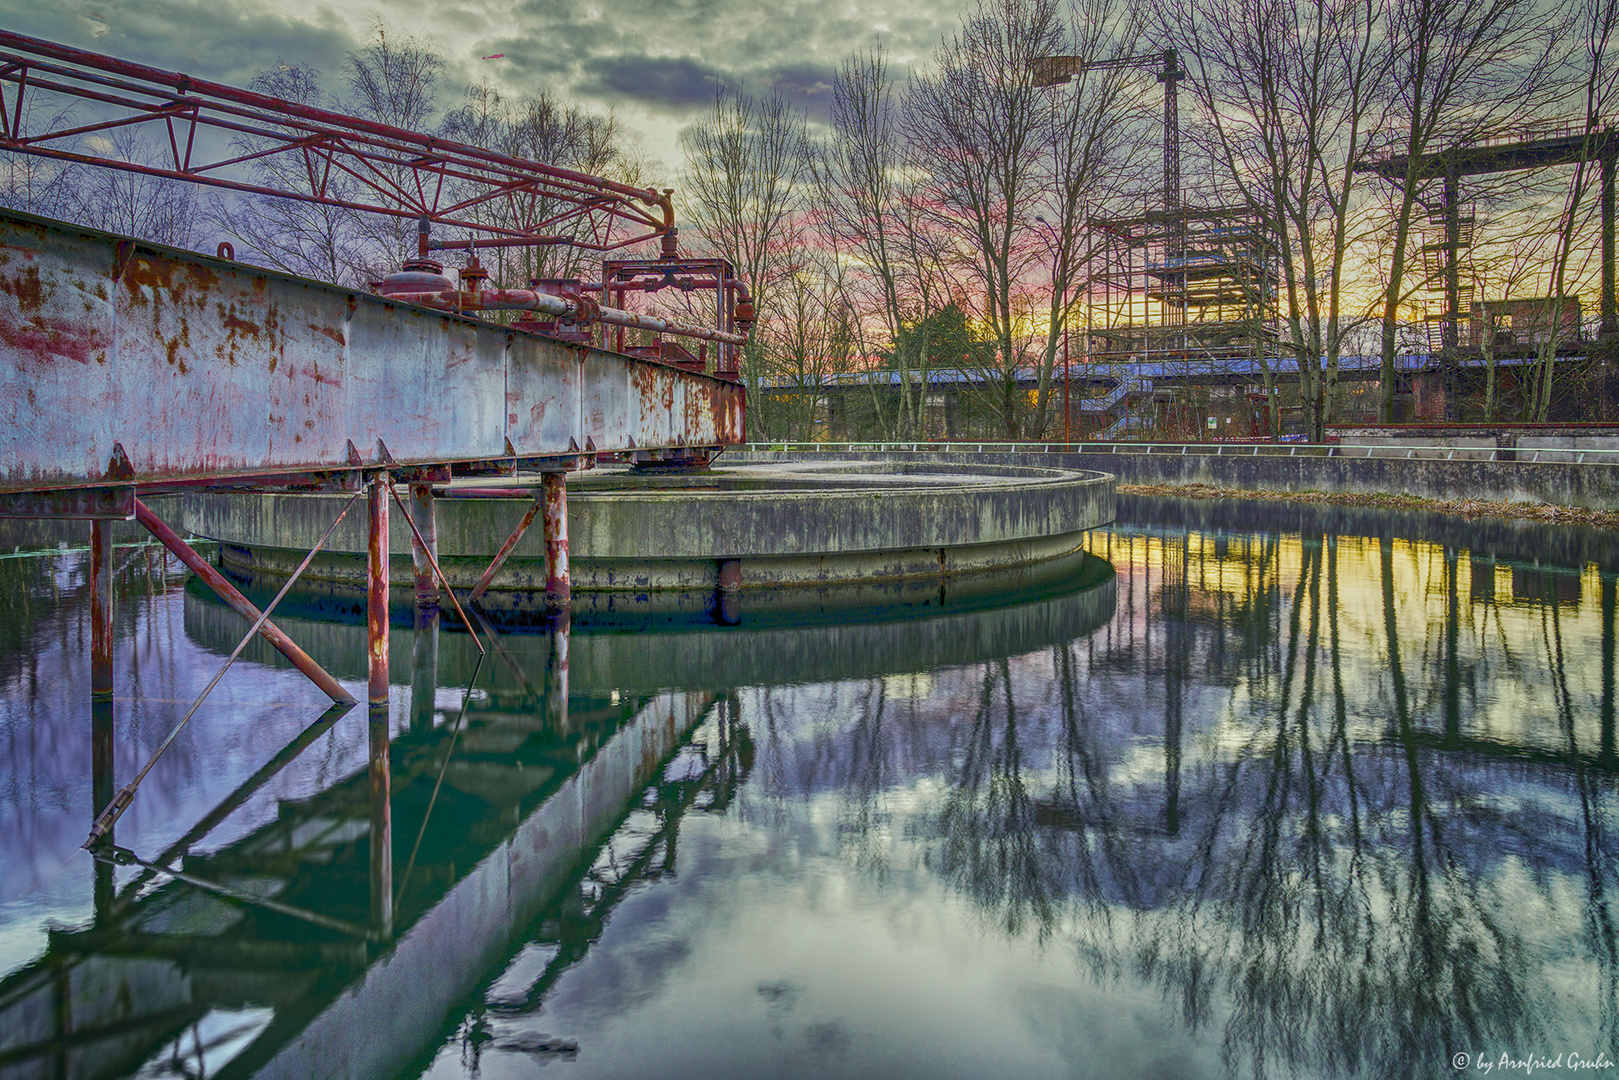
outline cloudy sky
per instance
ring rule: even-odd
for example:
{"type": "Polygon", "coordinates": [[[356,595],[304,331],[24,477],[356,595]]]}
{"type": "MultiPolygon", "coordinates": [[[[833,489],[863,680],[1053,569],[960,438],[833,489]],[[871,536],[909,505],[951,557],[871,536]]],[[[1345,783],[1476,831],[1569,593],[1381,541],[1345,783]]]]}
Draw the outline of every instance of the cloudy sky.
{"type": "Polygon", "coordinates": [[[379,20],[394,32],[420,35],[448,59],[450,91],[485,77],[513,95],[549,88],[596,110],[613,106],[640,135],[657,172],[673,184],[679,163],[678,131],[711,102],[717,82],[742,83],[753,91],[776,85],[816,116],[824,116],[831,75],[845,56],[881,38],[897,74],[933,51],[942,35],[955,27],[965,0],[521,0],[357,1],[351,4],[307,0],[0,0],[0,26],[18,32],[239,86],[279,59],[319,68],[329,90],[338,89],[344,55],[365,41],[379,20]]]}

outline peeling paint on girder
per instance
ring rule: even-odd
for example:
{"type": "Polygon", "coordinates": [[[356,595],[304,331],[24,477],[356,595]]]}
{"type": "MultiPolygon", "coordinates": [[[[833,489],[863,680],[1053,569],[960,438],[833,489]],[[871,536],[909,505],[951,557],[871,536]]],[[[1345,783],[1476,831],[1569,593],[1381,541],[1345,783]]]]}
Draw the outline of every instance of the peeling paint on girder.
{"type": "Polygon", "coordinates": [[[115,443],[125,447],[139,483],[349,468],[349,443],[372,465],[380,439],[399,465],[492,461],[507,456],[507,442],[525,456],[566,455],[588,445],[601,452],[735,443],[741,440],[742,387],[703,374],[554,340],[488,323],[7,211],[0,211],[0,356],[0,489],[90,486],[102,480],[115,443]]]}

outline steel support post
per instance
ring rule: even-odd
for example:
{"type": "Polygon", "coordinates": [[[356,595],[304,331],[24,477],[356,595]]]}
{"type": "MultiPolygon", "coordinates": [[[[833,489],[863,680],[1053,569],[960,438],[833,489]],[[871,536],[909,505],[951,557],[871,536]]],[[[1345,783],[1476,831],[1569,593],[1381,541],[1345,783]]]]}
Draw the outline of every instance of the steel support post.
{"type": "MultiPolygon", "coordinates": [[[[251,622],[258,621],[262,613],[216,569],[200,556],[181,538],[137,499],[135,506],[137,520],[191,571],[204,581],[214,593],[251,622]]],[[[272,622],[266,620],[260,629],[259,634],[336,703],[352,704],[356,699],[272,622]]]]}
{"type": "Polygon", "coordinates": [[[571,603],[571,590],[568,554],[566,474],[559,472],[542,473],[543,515],[546,573],[546,610],[553,613],[567,609],[571,603]]]}
{"type": "Polygon", "coordinates": [[[392,841],[391,832],[391,770],[387,708],[373,705],[368,714],[370,834],[369,844],[370,920],[373,929],[385,938],[391,937],[393,925],[392,841]]]}
{"type": "Polygon", "coordinates": [[[568,722],[568,702],[570,690],[569,675],[569,649],[571,625],[568,609],[563,609],[553,620],[550,627],[551,648],[547,661],[545,676],[545,702],[544,713],[550,725],[557,731],[566,731],[568,722]]]}
{"type": "Polygon", "coordinates": [[[110,699],[113,693],[113,591],[112,587],[113,563],[112,522],[96,519],[91,522],[90,592],[91,596],[91,641],[92,661],[91,682],[92,700],[110,699]]]}
{"type": "Polygon", "coordinates": [[[389,678],[388,638],[389,620],[389,510],[390,478],[387,470],[380,470],[370,479],[368,491],[369,520],[367,566],[368,699],[371,708],[387,710],[389,678]]]}
{"type": "Polygon", "coordinates": [[[412,544],[416,606],[418,610],[436,607],[439,602],[439,591],[432,564],[437,558],[435,502],[431,485],[422,483],[411,485],[411,516],[416,528],[412,533],[412,544]]]}
{"type": "Polygon", "coordinates": [[[415,612],[412,662],[411,729],[424,732],[432,728],[436,710],[435,706],[441,614],[437,607],[427,608],[418,607],[415,612]]]}
{"type": "MultiPolygon", "coordinates": [[[[115,772],[114,704],[110,695],[93,697],[91,705],[92,749],[92,806],[93,820],[101,815],[114,798],[116,788],[115,772]]],[[[114,868],[109,862],[95,860],[93,890],[94,910],[98,920],[110,918],[116,894],[114,868]]],[[[105,836],[109,845],[116,843],[113,833],[110,828],[105,836]]]]}

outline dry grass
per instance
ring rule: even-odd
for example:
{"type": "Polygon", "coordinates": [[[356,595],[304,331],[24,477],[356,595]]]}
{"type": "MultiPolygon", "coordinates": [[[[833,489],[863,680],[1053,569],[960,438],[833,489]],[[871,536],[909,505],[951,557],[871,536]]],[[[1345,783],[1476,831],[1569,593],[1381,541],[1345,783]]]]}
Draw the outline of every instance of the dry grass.
{"type": "Polygon", "coordinates": [[[1619,512],[1592,510],[1569,506],[1525,502],[1515,503],[1477,499],[1445,500],[1394,494],[1308,491],[1298,492],[1238,489],[1201,484],[1121,484],[1116,489],[1122,494],[1204,499],[1233,499],[1291,501],[1388,509],[1415,510],[1472,517],[1493,517],[1527,519],[1563,524],[1586,525],[1619,529],[1619,512]]]}

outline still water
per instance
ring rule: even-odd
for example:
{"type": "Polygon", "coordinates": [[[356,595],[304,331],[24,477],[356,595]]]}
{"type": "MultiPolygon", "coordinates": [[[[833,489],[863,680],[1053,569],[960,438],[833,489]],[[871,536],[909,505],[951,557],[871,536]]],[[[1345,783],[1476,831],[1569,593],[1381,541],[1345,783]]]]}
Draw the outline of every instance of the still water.
{"type": "MultiPolygon", "coordinates": [[[[1601,532],[1316,508],[1120,499],[1120,523],[1090,536],[1091,571],[1066,587],[986,607],[790,625],[587,625],[494,637],[482,663],[467,633],[401,624],[392,632],[391,797],[371,796],[364,709],[344,714],[270,652],[252,646],[153,770],[114,834],[117,846],[190,880],[80,852],[96,800],[133,776],[234,647],[244,625],[150,546],[119,547],[117,700],[98,712],[89,705],[87,553],[70,546],[0,556],[0,1076],[813,1077],[1381,1077],[1512,1074],[1619,1076],[1619,791],[1614,716],[1616,542],[1601,532]],[[369,857],[379,809],[390,832],[389,861],[369,857]],[[380,895],[394,900],[387,941],[374,916],[380,895]]],[[[364,693],[364,628],[310,604],[277,621],[353,690],[364,693]]]]}

